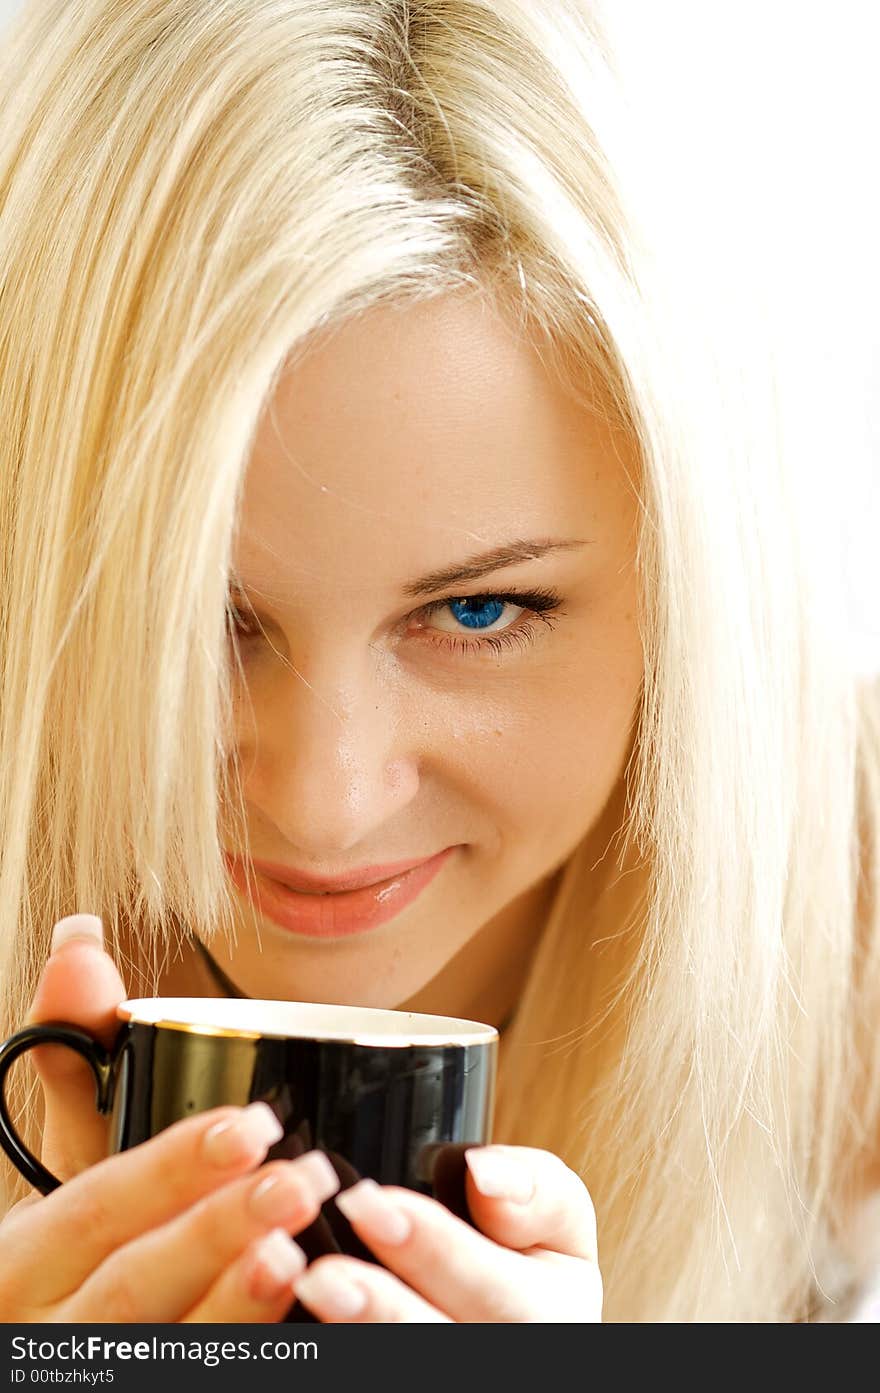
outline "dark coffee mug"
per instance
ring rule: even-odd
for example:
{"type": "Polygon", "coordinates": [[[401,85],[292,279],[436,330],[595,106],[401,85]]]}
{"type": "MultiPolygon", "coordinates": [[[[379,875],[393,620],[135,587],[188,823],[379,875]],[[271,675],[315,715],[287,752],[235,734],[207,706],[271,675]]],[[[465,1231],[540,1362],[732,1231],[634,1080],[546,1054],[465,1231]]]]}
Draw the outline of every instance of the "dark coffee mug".
{"type": "MultiPolygon", "coordinates": [[[[111,1050],[68,1023],[44,1023],[23,1028],[0,1047],[0,1144],[25,1178],[45,1195],[61,1184],[27,1149],[13,1125],[4,1096],[5,1075],[15,1059],[38,1044],[64,1044],[86,1058],[96,1079],[96,1109],[110,1117],[110,1153],[131,1148],[184,1117],[221,1105],[266,1101],[284,1128],[284,1136],[269,1150],[267,1159],[290,1158],[317,1147],[327,1153],[345,1189],[364,1177],[430,1194],[469,1222],[465,1193],[464,1150],[491,1140],[499,1034],[493,1027],[474,1021],[400,1011],[326,1004],[249,999],[157,998],[124,1001],[118,1008],[121,1027],[111,1050]]],[[[295,1237],[309,1260],[326,1253],[342,1252],[376,1262],[331,1198],[313,1224],[295,1237]]],[[[288,1322],[314,1320],[298,1302],[287,1315],[288,1322]]]]}

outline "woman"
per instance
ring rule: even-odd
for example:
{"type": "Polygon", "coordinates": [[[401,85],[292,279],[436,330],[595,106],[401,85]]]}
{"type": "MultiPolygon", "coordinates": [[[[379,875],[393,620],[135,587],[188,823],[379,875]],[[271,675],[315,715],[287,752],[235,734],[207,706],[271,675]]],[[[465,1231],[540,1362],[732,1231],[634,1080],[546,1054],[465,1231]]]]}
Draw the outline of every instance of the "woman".
{"type": "Polygon", "coordinates": [[[15,1104],[65,1186],[13,1206],[1,1229],[0,1306],[15,1319],[279,1320],[294,1289],[321,1320],[791,1320],[847,1318],[865,1283],[848,1238],[878,1183],[880,946],[876,885],[880,799],[880,693],[849,673],[839,641],[838,577],[818,553],[805,469],[824,442],[769,363],[776,341],[701,218],[710,214],[653,157],[651,123],[634,124],[592,10],[574,0],[499,0],[60,4],[28,10],[5,50],[2,84],[3,411],[2,926],[4,1034],[30,1019],[68,1018],[108,1038],[122,995],[235,993],[401,1007],[486,1020],[502,1030],[495,1146],[469,1151],[472,1230],[425,1197],[369,1185],[345,1197],[355,1226],[388,1270],[333,1256],[303,1269],[295,1238],[333,1188],[319,1157],[258,1168],[272,1138],[261,1108],[191,1119],[130,1153],[107,1159],[84,1072],[45,1047],[15,1104]],[[351,897],[316,910],[289,886],[365,879],[448,850],[442,869],[415,901],[365,932],[344,934],[351,897]],[[221,1251],[204,1240],[215,1206],[236,1214],[221,1251]]]}

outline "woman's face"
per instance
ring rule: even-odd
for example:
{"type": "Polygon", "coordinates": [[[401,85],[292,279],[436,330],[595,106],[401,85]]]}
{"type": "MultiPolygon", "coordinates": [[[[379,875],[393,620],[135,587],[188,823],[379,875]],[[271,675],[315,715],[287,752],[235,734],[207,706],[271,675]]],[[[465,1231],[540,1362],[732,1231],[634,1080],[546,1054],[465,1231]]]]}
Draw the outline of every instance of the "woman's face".
{"type": "MultiPolygon", "coordinates": [[[[236,887],[237,946],[224,961],[247,994],[395,1007],[421,990],[489,924],[512,909],[562,864],[595,822],[621,777],[630,746],[643,667],[636,613],[634,455],[628,437],[571,400],[535,352],[481,296],[459,293],[404,307],[374,309],[321,339],[284,375],[260,426],[247,475],[235,555],[242,672],[236,698],[236,743],[253,859],[326,878],[451,850],[438,872],[414,899],[371,928],[343,913],[343,900],[323,899],[314,937],[276,922],[270,881],[259,878],[261,907],[236,887]]],[[[231,823],[224,842],[231,853],[243,850],[231,823]]]]}

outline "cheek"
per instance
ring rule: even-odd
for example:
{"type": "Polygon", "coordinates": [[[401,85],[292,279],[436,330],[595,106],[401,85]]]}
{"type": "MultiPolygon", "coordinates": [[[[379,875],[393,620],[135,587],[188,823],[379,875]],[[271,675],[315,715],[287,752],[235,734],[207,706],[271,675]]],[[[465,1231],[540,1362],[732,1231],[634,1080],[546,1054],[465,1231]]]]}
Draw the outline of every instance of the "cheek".
{"type": "Polygon", "coordinates": [[[643,668],[641,646],[636,636],[611,648],[588,642],[573,642],[565,659],[530,682],[512,683],[509,699],[495,700],[490,710],[459,726],[455,739],[460,777],[509,840],[516,839],[551,850],[573,844],[598,817],[621,774],[629,751],[638,710],[643,668]]]}

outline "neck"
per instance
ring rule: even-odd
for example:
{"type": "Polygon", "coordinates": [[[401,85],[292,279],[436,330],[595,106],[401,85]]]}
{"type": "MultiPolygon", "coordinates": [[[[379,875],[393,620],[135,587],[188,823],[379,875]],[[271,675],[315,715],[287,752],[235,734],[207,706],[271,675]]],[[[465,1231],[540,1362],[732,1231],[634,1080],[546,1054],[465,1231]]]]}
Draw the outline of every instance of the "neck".
{"type": "Polygon", "coordinates": [[[247,994],[240,990],[227,974],[222,969],[200,939],[195,938],[193,945],[202,964],[221,994],[232,998],[247,999],[247,994]]]}

